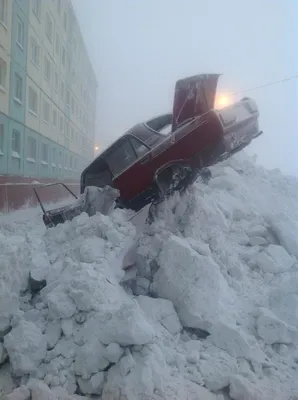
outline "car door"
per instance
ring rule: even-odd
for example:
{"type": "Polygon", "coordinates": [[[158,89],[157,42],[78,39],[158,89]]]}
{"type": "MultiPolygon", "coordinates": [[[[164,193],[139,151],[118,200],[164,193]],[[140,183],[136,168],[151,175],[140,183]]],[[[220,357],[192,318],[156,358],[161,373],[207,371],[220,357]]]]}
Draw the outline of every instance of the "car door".
{"type": "Polygon", "coordinates": [[[115,176],[113,182],[115,187],[116,187],[120,190],[121,198],[124,202],[129,202],[140,195],[144,197],[148,196],[145,192],[149,191],[152,184],[153,174],[152,157],[150,149],[147,145],[132,135],[127,135],[125,146],[123,146],[123,151],[122,156],[125,156],[125,151],[130,153],[130,164],[127,168],[123,169],[121,173],[115,176]]]}

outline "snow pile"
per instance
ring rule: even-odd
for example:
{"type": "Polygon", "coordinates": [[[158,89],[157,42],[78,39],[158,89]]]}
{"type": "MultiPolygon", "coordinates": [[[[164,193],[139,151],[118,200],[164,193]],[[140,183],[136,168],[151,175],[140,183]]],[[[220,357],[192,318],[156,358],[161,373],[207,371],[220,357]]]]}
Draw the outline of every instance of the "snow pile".
{"type": "Polygon", "coordinates": [[[298,196],[298,181],[283,176],[276,171],[266,171],[242,154],[212,168],[213,177],[207,185],[198,182],[182,196],[176,195],[156,208],[157,218],[139,237],[137,250],[132,246],[139,232],[130,220],[131,213],[118,209],[107,215],[97,214],[91,217],[84,213],[60,226],[47,230],[34,219],[1,223],[0,245],[1,249],[0,330],[0,387],[9,400],[43,399],[58,400],[84,399],[91,395],[104,400],[221,400],[226,399],[241,400],[294,399],[298,392],[297,372],[298,368],[298,277],[297,258],[298,217],[296,207],[298,196]],[[130,264],[126,252],[132,248],[131,259],[137,263],[125,277],[121,266],[130,264]]]}

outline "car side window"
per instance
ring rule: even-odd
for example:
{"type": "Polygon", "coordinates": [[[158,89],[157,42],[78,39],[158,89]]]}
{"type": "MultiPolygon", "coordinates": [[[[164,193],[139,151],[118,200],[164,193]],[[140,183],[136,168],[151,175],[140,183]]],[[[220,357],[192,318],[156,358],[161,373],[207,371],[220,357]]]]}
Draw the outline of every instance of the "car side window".
{"type": "Polygon", "coordinates": [[[143,143],[136,138],[135,137],[131,137],[130,139],[135,151],[137,154],[138,158],[140,158],[144,156],[149,150],[149,148],[143,144],[143,143]]]}
{"type": "Polygon", "coordinates": [[[106,160],[114,176],[118,175],[135,162],[137,158],[130,142],[127,138],[113,148],[111,152],[107,155],[106,160]]]}

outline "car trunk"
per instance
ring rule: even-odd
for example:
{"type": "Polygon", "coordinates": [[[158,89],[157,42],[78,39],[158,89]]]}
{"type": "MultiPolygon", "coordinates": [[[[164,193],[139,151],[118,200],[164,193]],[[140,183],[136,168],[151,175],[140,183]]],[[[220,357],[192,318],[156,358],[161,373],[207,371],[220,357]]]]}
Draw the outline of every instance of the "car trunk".
{"type": "Polygon", "coordinates": [[[172,131],[176,130],[178,126],[193,118],[201,115],[213,109],[218,81],[220,74],[202,74],[179,80],[176,83],[173,108],[172,131]]]}

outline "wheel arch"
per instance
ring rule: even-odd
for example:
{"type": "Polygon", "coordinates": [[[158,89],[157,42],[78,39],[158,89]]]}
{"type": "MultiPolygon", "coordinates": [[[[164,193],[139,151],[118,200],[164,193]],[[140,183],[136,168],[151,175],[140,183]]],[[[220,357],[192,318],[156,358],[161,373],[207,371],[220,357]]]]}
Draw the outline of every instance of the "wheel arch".
{"type": "Polygon", "coordinates": [[[153,177],[154,182],[156,182],[158,175],[159,175],[167,169],[173,166],[179,165],[185,167],[192,168],[190,163],[182,159],[178,159],[176,160],[172,160],[164,164],[155,171],[154,178],[153,177]]]}

